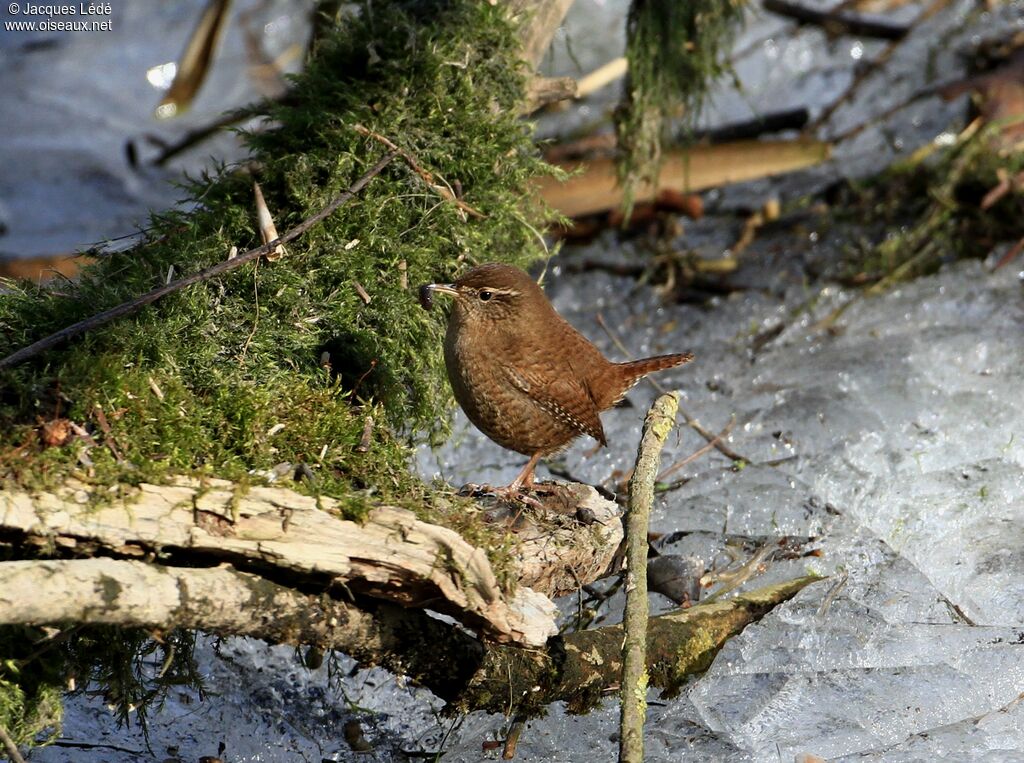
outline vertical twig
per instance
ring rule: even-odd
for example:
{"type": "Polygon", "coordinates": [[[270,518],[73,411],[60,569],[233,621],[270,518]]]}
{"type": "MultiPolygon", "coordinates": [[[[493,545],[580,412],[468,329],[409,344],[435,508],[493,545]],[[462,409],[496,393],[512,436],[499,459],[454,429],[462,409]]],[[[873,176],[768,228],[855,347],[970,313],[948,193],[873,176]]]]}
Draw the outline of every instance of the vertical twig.
{"type": "Polygon", "coordinates": [[[648,527],[650,513],[654,498],[654,482],[660,466],[660,452],[673,426],[678,409],[678,396],[672,392],[658,398],[646,416],[636,464],[629,488],[629,499],[626,520],[626,602],[624,619],[623,668],[620,695],[621,704],[619,758],[620,763],[643,763],[643,726],[646,713],[646,692],[648,680],[646,669],[646,648],[648,609],[647,582],[648,527]]]}
{"type": "Polygon", "coordinates": [[[25,762],[13,740],[8,734],[3,726],[0,726],[0,741],[4,750],[12,763],[25,763],[25,762]]]}

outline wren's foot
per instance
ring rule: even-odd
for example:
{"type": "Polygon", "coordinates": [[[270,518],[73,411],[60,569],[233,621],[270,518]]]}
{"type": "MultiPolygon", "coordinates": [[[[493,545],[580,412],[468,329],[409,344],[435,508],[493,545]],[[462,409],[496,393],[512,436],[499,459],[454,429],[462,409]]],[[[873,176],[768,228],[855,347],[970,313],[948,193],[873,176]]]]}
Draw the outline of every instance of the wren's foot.
{"type": "Polygon", "coordinates": [[[473,497],[481,497],[488,496],[509,504],[525,504],[534,508],[542,508],[542,503],[530,495],[531,487],[512,484],[505,486],[495,486],[484,484],[467,483],[460,488],[458,495],[473,497]]]}
{"type": "Polygon", "coordinates": [[[521,502],[536,508],[542,508],[540,502],[528,495],[534,485],[534,470],[541,457],[541,452],[533,455],[521,471],[509,485],[504,487],[495,487],[487,485],[466,484],[459,492],[465,495],[493,495],[500,500],[512,502],[521,502]]]}

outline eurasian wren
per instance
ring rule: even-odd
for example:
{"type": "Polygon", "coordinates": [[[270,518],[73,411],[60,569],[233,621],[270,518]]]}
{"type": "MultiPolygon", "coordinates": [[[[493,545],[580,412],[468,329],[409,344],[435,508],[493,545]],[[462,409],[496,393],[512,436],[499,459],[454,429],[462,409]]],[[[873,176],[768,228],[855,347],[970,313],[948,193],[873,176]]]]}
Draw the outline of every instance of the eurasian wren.
{"type": "Polygon", "coordinates": [[[478,429],[500,445],[530,457],[529,462],[504,492],[516,493],[532,485],[534,469],[541,458],[556,453],[581,434],[589,434],[603,445],[607,444],[599,413],[615,405],[635,383],[649,373],[678,366],[694,358],[690,353],[671,354],[622,363],[609,362],[595,346],[558,315],[537,283],[526,272],[504,264],[490,263],[473,268],[451,284],[429,284],[420,288],[420,302],[429,309],[433,292],[451,295],[454,299],[443,347],[448,376],[458,403],[478,429]]]}

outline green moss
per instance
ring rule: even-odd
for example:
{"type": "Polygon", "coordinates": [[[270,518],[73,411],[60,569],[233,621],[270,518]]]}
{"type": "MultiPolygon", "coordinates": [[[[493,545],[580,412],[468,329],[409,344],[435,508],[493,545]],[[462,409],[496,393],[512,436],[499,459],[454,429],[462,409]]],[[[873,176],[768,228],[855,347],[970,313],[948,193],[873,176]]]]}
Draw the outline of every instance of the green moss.
{"type": "Polygon", "coordinates": [[[672,121],[682,119],[684,124],[693,125],[698,117],[710,85],[725,69],[721,58],[742,16],[744,4],[741,0],[694,0],[690,2],[661,2],[657,0],[632,0],[628,19],[626,55],[629,66],[625,89],[616,116],[616,128],[620,150],[619,175],[625,191],[627,211],[631,208],[634,189],[639,182],[655,182],[661,165],[663,140],[672,121]]]}
{"type": "Polygon", "coordinates": [[[465,219],[454,204],[444,201],[398,159],[351,202],[289,246],[283,259],[248,265],[215,280],[191,287],[11,370],[0,371],[0,475],[10,486],[53,487],[73,472],[96,483],[158,481],[173,473],[211,474],[237,480],[284,463],[307,465],[314,476],[302,488],[345,498],[355,514],[366,506],[362,497],[420,500],[426,491],[407,471],[409,448],[416,436],[442,437],[451,396],[440,359],[442,321],[416,304],[416,285],[451,277],[466,265],[494,259],[524,265],[543,254],[525,220],[528,179],[544,171],[527,126],[515,117],[522,84],[515,35],[497,6],[466,0],[451,3],[373,2],[324,35],[286,101],[261,108],[276,128],[247,136],[253,162],[189,182],[184,189],[195,208],[154,215],[144,243],[130,252],[112,254],[85,269],[79,282],[42,288],[28,283],[6,284],[0,297],[0,356],[163,283],[171,267],[178,278],[224,259],[233,245],[241,251],[259,245],[251,181],[258,180],[281,233],[319,210],[385,153],[383,146],[352,129],[358,123],[389,137],[487,217],[465,219]],[[44,448],[38,425],[62,416],[88,429],[94,441],[44,448]],[[358,448],[368,416],[375,422],[367,449],[358,448]],[[371,296],[368,304],[359,295],[357,283],[371,296]]]}

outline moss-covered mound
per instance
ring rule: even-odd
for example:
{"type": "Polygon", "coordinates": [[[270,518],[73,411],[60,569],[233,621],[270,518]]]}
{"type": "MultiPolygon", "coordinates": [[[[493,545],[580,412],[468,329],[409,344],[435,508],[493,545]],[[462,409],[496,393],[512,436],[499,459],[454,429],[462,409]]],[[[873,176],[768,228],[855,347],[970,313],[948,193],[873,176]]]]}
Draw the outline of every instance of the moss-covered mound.
{"type": "Polygon", "coordinates": [[[483,2],[375,2],[344,18],[319,43],[286,102],[263,106],[272,129],[246,136],[253,161],[190,183],[185,189],[193,210],[154,215],[144,244],[87,268],[78,283],[39,288],[25,282],[0,286],[0,357],[51,332],[163,284],[171,267],[177,279],[260,243],[251,183],[258,180],[281,233],[322,208],[386,153],[384,145],[352,129],[357,123],[390,138],[486,217],[466,217],[398,158],[351,203],[290,245],[284,258],[243,266],[226,276],[185,290],[0,375],[0,478],[23,486],[54,485],[71,472],[98,482],[157,480],[170,473],[209,473],[236,479],[284,462],[310,466],[317,489],[341,496],[372,488],[378,497],[413,495],[419,490],[405,468],[411,432],[443,432],[449,395],[440,360],[440,322],[416,306],[415,285],[444,278],[477,261],[500,260],[524,265],[543,253],[526,219],[532,214],[524,195],[528,178],[544,171],[527,126],[514,117],[522,86],[515,31],[505,22],[502,9],[483,2]],[[93,439],[47,448],[40,424],[63,417],[89,430],[93,439]],[[358,447],[368,416],[375,420],[368,450],[358,447]]]}
{"type": "MultiPolygon", "coordinates": [[[[477,262],[496,259],[525,266],[544,251],[528,219],[537,213],[526,180],[546,170],[534,147],[529,127],[515,117],[522,87],[517,36],[498,7],[475,0],[438,3],[376,0],[329,25],[285,102],[258,106],[271,128],[246,136],[252,159],[186,185],[186,210],[155,215],[140,247],[104,257],[74,282],[41,287],[28,283],[0,283],[0,358],[54,331],[162,285],[171,270],[178,279],[260,244],[252,184],[257,180],[281,233],[324,208],[388,151],[382,143],[353,128],[359,124],[390,139],[483,217],[467,216],[398,157],[352,201],[288,246],[285,257],[242,266],[229,274],[174,293],[137,313],[0,373],[0,487],[55,487],[69,476],[99,484],[157,481],[182,473],[249,480],[286,462],[311,478],[294,485],[336,496],[356,516],[375,500],[426,506],[425,489],[408,471],[409,446],[417,436],[444,434],[450,395],[441,360],[441,320],[417,306],[416,285],[444,279],[477,262]]],[[[71,628],[59,648],[40,648],[47,635],[37,630],[0,628],[0,724],[21,744],[60,724],[60,695],[68,675],[97,681],[123,714],[150,701],[175,681],[194,682],[188,675],[189,648],[172,650],[183,662],[174,679],[140,669],[142,657],[154,647],[147,634],[71,628]]],[[[478,526],[459,528],[500,558],[503,546],[478,526]]],[[[457,508],[441,500],[449,515],[466,518],[457,508]]],[[[0,555],[22,552],[0,544],[0,555]]]]}

